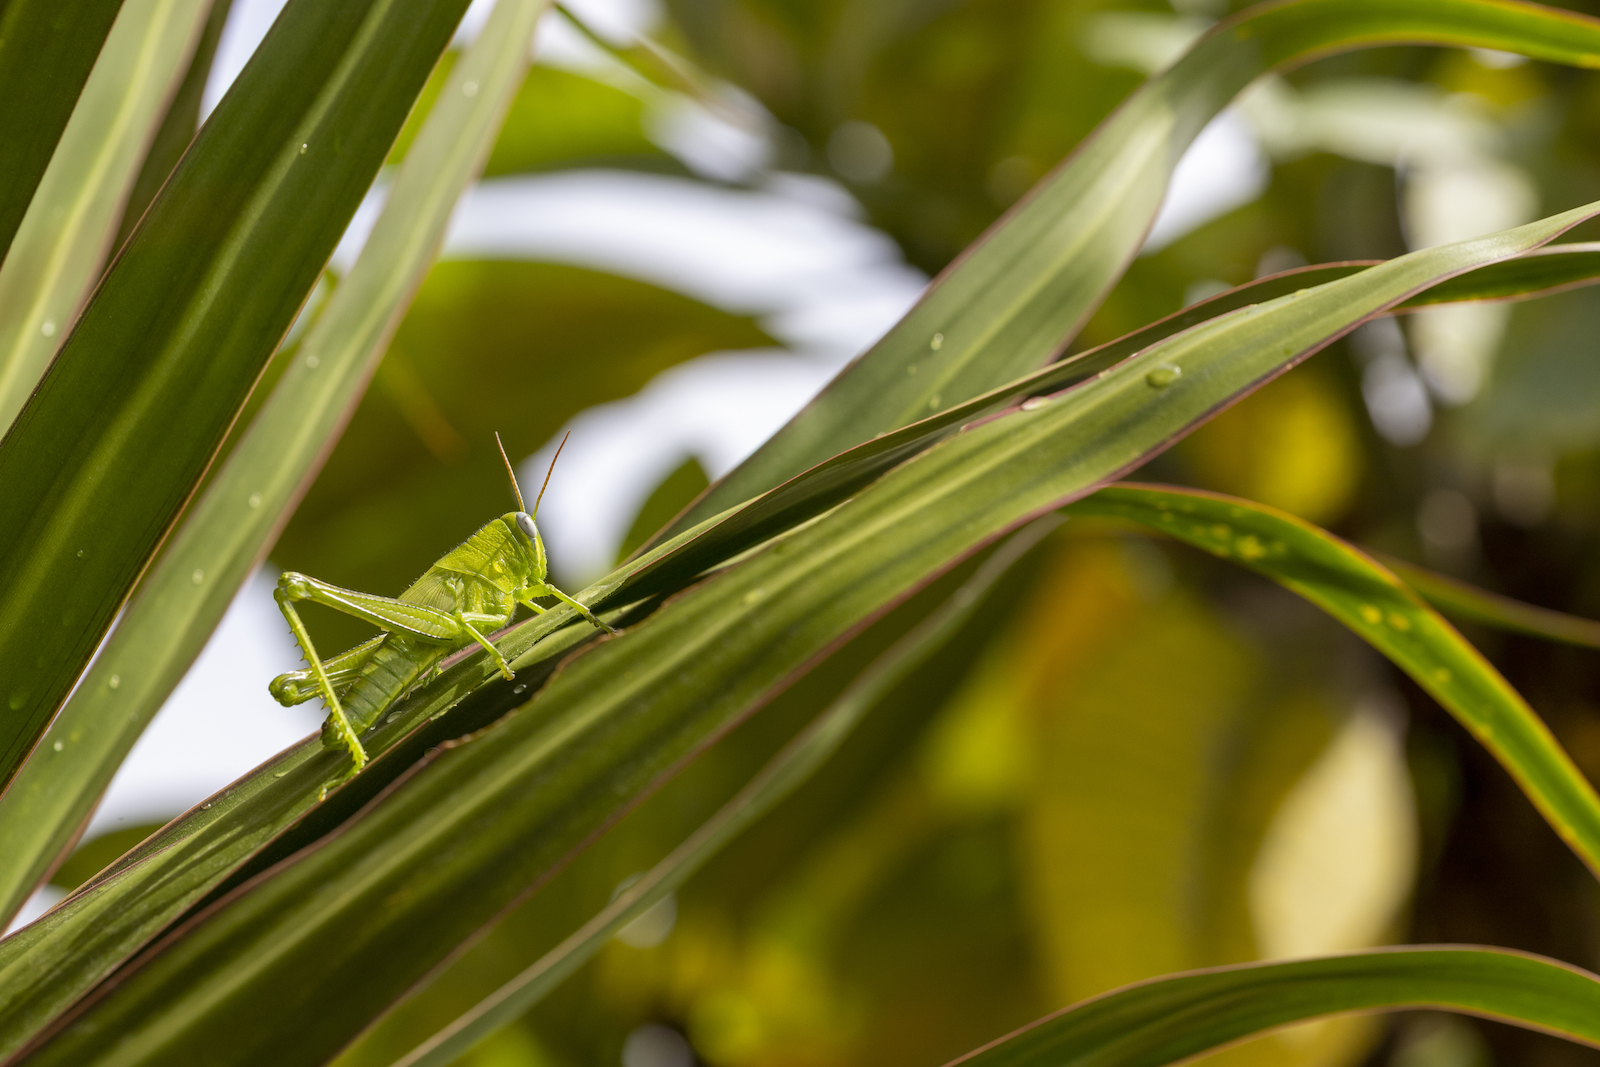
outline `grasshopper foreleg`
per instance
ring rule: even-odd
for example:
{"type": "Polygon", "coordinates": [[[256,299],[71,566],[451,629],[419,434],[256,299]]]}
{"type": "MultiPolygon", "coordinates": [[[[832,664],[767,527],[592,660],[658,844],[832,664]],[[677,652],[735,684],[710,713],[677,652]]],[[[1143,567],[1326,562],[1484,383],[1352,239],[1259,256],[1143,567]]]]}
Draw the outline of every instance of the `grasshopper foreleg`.
{"type": "Polygon", "coordinates": [[[609,634],[617,634],[616,630],[599,619],[586,606],[569,596],[552,585],[545,583],[543,587],[545,592],[571,607],[596,627],[609,634]]]}
{"type": "Polygon", "coordinates": [[[454,616],[455,620],[467,634],[483,648],[497,666],[505,679],[513,680],[515,676],[513,671],[498,649],[479,631],[469,623],[461,612],[457,611],[454,616]]]}

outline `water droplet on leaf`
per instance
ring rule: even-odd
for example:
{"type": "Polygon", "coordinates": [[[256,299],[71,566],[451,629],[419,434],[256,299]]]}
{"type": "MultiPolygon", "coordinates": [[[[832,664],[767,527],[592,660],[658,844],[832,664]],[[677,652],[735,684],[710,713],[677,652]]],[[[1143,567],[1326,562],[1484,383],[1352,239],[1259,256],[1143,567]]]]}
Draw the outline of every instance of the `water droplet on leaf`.
{"type": "Polygon", "coordinates": [[[1178,380],[1182,374],[1181,368],[1173,365],[1163,364],[1151,370],[1146,376],[1147,383],[1152,387],[1158,389],[1165,388],[1178,380]]]}

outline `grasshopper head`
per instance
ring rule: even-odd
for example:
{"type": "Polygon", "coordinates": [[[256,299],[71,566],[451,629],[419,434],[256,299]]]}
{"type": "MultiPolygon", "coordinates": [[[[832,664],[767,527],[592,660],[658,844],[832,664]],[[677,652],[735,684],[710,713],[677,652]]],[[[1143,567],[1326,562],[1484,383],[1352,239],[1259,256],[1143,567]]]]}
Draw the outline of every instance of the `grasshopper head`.
{"type": "Polygon", "coordinates": [[[511,516],[515,526],[527,541],[525,549],[528,553],[532,573],[531,578],[534,583],[542,583],[548,571],[546,551],[534,519],[527,512],[517,511],[511,516]]]}

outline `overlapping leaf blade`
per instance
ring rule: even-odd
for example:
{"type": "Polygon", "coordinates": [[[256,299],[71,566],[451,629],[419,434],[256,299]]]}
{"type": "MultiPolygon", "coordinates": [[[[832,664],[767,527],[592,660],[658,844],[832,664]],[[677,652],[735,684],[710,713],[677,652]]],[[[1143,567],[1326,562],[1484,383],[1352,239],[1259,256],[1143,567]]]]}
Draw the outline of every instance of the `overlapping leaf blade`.
{"type": "MultiPolygon", "coordinates": [[[[267,545],[283,514],[315,471],[326,441],[347,415],[432,259],[460,192],[486,157],[499,122],[528,62],[528,43],[543,0],[501,0],[477,46],[458,63],[441,102],[399,175],[364,252],[297,350],[297,358],[137,593],[118,628],[46,736],[54,740],[33,755],[0,805],[0,834],[11,848],[0,886],[12,908],[25,897],[76,833],[123,758],[188,667],[267,545]],[[198,587],[191,577],[199,571],[214,579],[198,587]]],[[[58,965],[77,968],[79,985],[91,982],[211,886],[206,878],[189,878],[141,899],[140,921],[123,927],[123,941],[49,960],[29,957],[25,965],[39,975],[58,965]]],[[[336,781],[338,760],[318,762],[319,782],[294,794],[298,804],[275,814],[285,821],[313,803],[320,788],[336,781]]],[[[284,774],[318,754],[314,741],[273,761],[267,775],[284,774]]]]}
{"type": "Polygon", "coordinates": [[[1391,659],[1446,708],[1504,765],[1558,834],[1594,872],[1600,875],[1600,799],[1539,717],[1483,656],[1394,574],[1360,550],[1310,524],[1265,505],[1200,491],[1126,484],[1107,487],[1069,508],[1069,514],[1114,516],[1136,521],[1264,574],[1318,605],[1391,659]]]}
{"type": "Polygon", "coordinates": [[[108,624],[195,486],[371,182],[415,97],[465,9],[465,0],[351,0],[337,5],[298,0],[288,6],[111,268],[54,363],[0,447],[0,651],[7,673],[0,705],[0,782],[8,783],[76,679],[108,624]]]}
{"type": "Polygon", "coordinates": [[[767,443],[708,492],[672,529],[673,534],[773,487],[844,449],[984,392],[1045,362],[1088,317],[1134,255],[1161,203],[1171,173],[1192,138],[1241,90],[1259,75],[1335,51],[1388,43],[1431,43],[1496,48],[1577,66],[1600,66],[1600,21],[1533,5],[1481,0],[1292,0],[1251,9],[1215,26],[1173,66],[1144,85],[1067,160],[940,276],[917,306],[767,443]]]}
{"type": "Polygon", "coordinates": [[[10,0],[0,11],[0,156],[7,164],[0,172],[0,256],[3,260],[118,12],[122,0],[99,0],[66,6],[53,0],[10,0]]]}
{"type": "Polygon", "coordinates": [[[855,498],[682,595],[619,638],[604,639],[565,665],[531,705],[464,742],[436,751],[377,803],[291,863],[224,898],[81,1007],[33,1055],[37,1063],[168,1062],[204,1053],[217,1063],[245,1063],[269,1045],[282,1062],[319,1062],[349,1040],[365,1023],[695,751],[717,737],[816,657],[949,565],[1033,515],[1055,508],[1149,457],[1219,409],[1363,321],[1447,276],[1528,252],[1600,209],[1592,205],[1501,234],[1404,256],[1341,280],[1232,313],[1156,345],[1070,391],[977,425],[895,469],[855,498]]]}
{"type": "Polygon", "coordinates": [[[38,381],[100,271],[116,231],[121,208],[138,173],[143,153],[161,122],[164,105],[184,73],[207,14],[206,0],[127,0],[111,32],[0,270],[0,427],[8,427],[38,381]]]}

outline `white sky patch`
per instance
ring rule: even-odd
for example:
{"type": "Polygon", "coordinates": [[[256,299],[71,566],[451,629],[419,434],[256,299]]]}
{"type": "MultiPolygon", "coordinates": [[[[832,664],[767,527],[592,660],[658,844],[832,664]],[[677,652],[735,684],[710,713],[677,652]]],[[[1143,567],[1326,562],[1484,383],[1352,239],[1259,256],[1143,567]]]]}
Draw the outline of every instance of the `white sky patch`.
{"type": "Polygon", "coordinates": [[[1271,164],[1250,127],[1238,113],[1230,107],[1212,120],[1192,143],[1176,167],[1165,198],[1141,254],[1152,254],[1210,221],[1257,199],[1266,189],[1271,177],[1271,164]]]}
{"type": "Polygon", "coordinates": [[[201,118],[208,116],[244,67],[283,7],[286,0],[234,0],[221,36],[205,88],[202,94],[201,118]]]}
{"type": "Polygon", "coordinates": [[[540,485],[561,437],[572,431],[539,510],[539,526],[559,578],[580,587],[609,571],[618,548],[643,501],[667,474],[693,455],[713,479],[725,473],[787,421],[836,371],[831,365],[779,352],[709,354],[664,372],[634,396],[589,409],[574,418],[538,452],[519,465],[518,480],[525,486],[540,485]]]}
{"type": "MultiPolygon", "coordinates": [[[[609,171],[575,171],[482,182],[462,200],[447,239],[443,258],[518,258],[573,264],[650,282],[733,312],[771,316],[770,329],[795,331],[786,341],[847,356],[872,342],[911,306],[927,282],[924,275],[903,263],[898,248],[888,236],[825,205],[823,197],[804,199],[772,192],[729,190],[682,178],[609,171]]],[[[792,176],[783,189],[805,181],[792,176]]]]}

